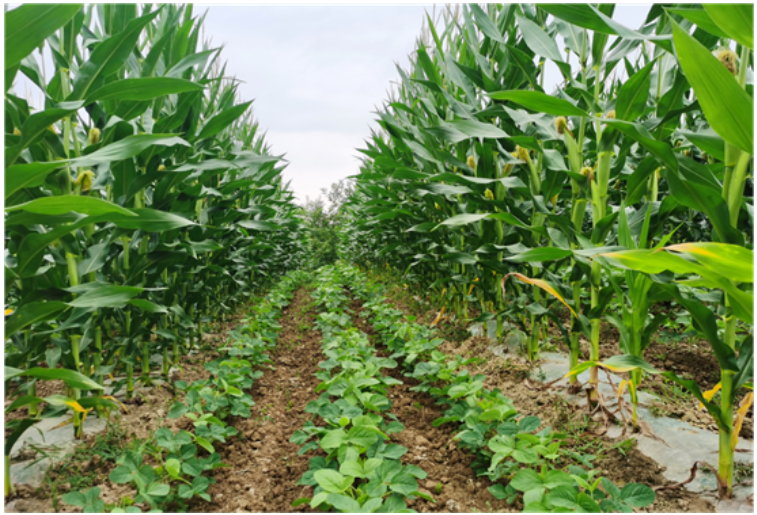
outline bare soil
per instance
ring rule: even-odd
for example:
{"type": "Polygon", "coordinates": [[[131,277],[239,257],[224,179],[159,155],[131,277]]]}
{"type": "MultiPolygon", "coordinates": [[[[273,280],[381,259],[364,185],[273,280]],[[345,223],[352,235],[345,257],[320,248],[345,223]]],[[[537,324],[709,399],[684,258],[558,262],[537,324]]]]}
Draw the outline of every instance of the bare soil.
{"type": "Polygon", "coordinates": [[[270,353],[276,370],[266,370],[263,376],[254,382],[251,393],[256,404],[249,419],[235,418],[230,422],[239,432],[238,438],[220,450],[222,462],[228,464],[229,468],[215,469],[213,476],[217,482],[208,489],[213,503],[198,501],[192,505],[192,512],[276,512],[309,511],[308,505],[291,508],[291,502],[301,497],[312,496],[312,488],[295,485],[308,468],[309,456],[297,456],[299,446],[289,442],[290,437],[311,416],[304,411],[307,404],[318,397],[314,390],[320,381],[313,375],[318,371],[318,364],[323,358],[320,348],[321,334],[314,327],[315,312],[308,294],[303,287],[295,292],[292,302],[283,311],[279,322],[282,326],[276,346],[270,353]]]}

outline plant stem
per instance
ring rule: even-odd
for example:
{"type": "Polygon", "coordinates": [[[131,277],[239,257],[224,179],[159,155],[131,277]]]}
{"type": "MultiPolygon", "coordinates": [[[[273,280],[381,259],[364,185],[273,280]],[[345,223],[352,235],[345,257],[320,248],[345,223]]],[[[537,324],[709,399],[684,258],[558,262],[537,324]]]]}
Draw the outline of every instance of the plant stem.
{"type": "Polygon", "coordinates": [[[734,469],[734,463],[732,442],[733,420],[732,392],[733,388],[733,372],[724,370],[721,370],[721,412],[722,426],[719,430],[719,474],[721,478],[726,484],[725,497],[730,499],[732,492],[733,479],[734,469]]]}
{"type": "Polygon", "coordinates": [[[11,479],[11,459],[9,454],[5,454],[5,463],[4,467],[5,481],[5,493],[6,501],[9,496],[15,492],[11,479]]]}

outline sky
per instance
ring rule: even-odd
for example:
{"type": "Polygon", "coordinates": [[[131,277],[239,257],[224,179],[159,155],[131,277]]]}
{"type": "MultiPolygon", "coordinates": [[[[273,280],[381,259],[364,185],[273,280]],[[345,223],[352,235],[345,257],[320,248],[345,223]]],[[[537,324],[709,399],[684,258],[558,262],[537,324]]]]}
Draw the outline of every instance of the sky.
{"type": "MultiPolygon", "coordinates": [[[[204,31],[214,46],[223,45],[222,58],[228,61],[227,73],[243,81],[239,88],[242,100],[254,99],[254,111],[274,155],[284,153],[289,163],[283,174],[300,202],[319,196],[320,190],[341,179],[358,173],[357,151],[370,136],[376,109],[386,97],[390,82],[399,78],[395,63],[406,69],[427,10],[432,11],[433,5],[340,6],[196,6],[195,13],[208,9],[204,31]]],[[[620,4],[612,17],[633,29],[641,26],[649,6],[620,4]]],[[[553,63],[549,62],[544,89],[549,93],[561,77],[553,63]]]]}
{"type": "MultiPolygon", "coordinates": [[[[215,46],[223,45],[222,58],[228,62],[227,73],[243,81],[239,88],[241,99],[254,99],[254,113],[274,154],[286,154],[289,165],[283,173],[299,201],[318,196],[321,188],[358,172],[357,148],[361,148],[368,137],[376,108],[386,96],[390,81],[398,79],[395,63],[407,68],[409,55],[420,32],[426,7],[420,6],[211,6],[205,21],[205,33],[215,46]]],[[[196,6],[196,13],[205,8],[196,6]]]]}

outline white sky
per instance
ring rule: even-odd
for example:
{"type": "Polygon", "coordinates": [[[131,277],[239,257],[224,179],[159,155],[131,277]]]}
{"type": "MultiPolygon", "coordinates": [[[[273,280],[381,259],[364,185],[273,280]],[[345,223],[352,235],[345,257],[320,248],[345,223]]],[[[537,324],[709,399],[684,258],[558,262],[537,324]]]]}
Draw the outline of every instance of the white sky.
{"type": "Polygon", "coordinates": [[[413,51],[424,17],[425,8],[421,6],[236,6],[211,6],[205,21],[205,33],[215,46],[223,44],[222,58],[228,61],[227,72],[243,81],[239,89],[242,99],[255,99],[254,110],[274,154],[285,153],[290,164],[284,172],[285,180],[292,179],[292,188],[300,201],[318,196],[321,189],[358,171],[357,151],[370,134],[369,126],[375,117],[372,113],[385,97],[389,83],[399,77],[394,62],[407,66],[409,53],[413,51]]]}

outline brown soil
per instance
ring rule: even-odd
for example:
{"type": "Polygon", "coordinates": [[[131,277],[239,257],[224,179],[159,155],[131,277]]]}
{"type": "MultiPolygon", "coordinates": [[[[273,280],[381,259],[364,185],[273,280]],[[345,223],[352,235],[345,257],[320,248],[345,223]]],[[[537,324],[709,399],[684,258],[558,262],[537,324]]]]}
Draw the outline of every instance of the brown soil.
{"type": "MultiPolygon", "coordinates": [[[[420,512],[464,512],[483,511],[518,512],[515,507],[493,497],[487,490],[492,484],[486,477],[477,477],[470,467],[474,457],[458,449],[453,438],[456,428],[453,423],[437,427],[432,426],[433,421],[444,415],[441,408],[435,405],[433,398],[425,393],[410,390],[419,383],[411,378],[404,377],[401,365],[396,368],[383,372],[404,383],[391,387],[389,395],[393,405],[391,411],[406,428],[399,433],[392,435],[392,441],[406,447],[409,452],[402,457],[403,464],[414,464],[428,473],[427,479],[418,481],[420,489],[435,498],[435,503],[420,498],[407,503],[409,507],[420,512]],[[440,494],[436,491],[438,483],[442,485],[440,494]]],[[[359,316],[364,311],[359,301],[353,300],[351,308],[355,314],[352,319],[353,325],[368,335],[379,350],[379,355],[387,355],[381,349],[373,327],[366,318],[359,316]]]]}
{"type": "Polygon", "coordinates": [[[309,511],[308,505],[291,508],[291,502],[301,497],[312,496],[312,488],[295,485],[307,469],[310,456],[297,456],[299,446],[289,442],[290,437],[311,416],[304,411],[306,404],[319,396],[314,392],[319,381],[314,375],[318,370],[318,363],[323,359],[320,346],[321,334],[313,328],[315,313],[307,292],[302,288],[296,291],[290,305],[283,310],[280,322],[283,328],[279,335],[276,346],[270,353],[276,370],[266,370],[263,377],[255,381],[251,391],[255,403],[250,419],[234,418],[230,423],[239,431],[239,435],[220,450],[222,461],[231,467],[216,469],[213,475],[217,482],[208,489],[213,502],[195,501],[190,510],[198,512],[235,512],[239,511],[274,512],[309,511]]]}

